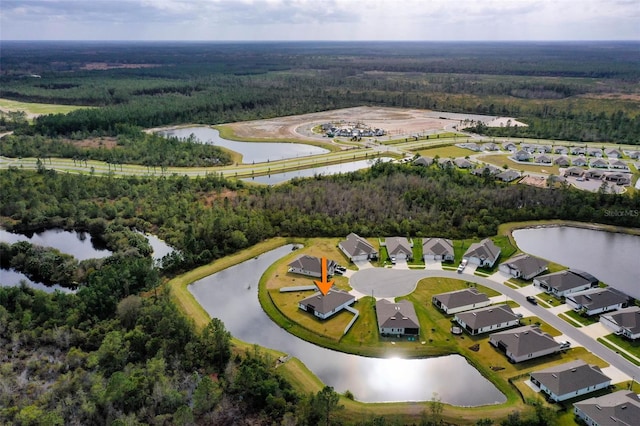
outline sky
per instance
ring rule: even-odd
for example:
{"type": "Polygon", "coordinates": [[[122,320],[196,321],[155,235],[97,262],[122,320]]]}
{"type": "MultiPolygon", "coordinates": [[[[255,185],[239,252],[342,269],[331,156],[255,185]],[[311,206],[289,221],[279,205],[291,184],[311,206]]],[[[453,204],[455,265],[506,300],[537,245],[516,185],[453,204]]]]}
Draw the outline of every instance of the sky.
{"type": "Polygon", "coordinates": [[[159,40],[264,41],[341,40],[350,41],[373,40],[475,41],[530,40],[640,40],[640,0],[0,0],[0,40],[159,40]]]}

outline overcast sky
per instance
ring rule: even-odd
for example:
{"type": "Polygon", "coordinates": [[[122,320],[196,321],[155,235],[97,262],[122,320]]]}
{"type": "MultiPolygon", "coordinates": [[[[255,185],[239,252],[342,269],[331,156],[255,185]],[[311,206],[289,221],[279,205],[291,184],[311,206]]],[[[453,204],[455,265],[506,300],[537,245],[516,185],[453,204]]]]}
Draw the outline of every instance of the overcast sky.
{"type": "Polygon", "coordinates": [[[5,40],[511,40],[640,40],[640,0],[0,0],[0,39],[5,40]]]}

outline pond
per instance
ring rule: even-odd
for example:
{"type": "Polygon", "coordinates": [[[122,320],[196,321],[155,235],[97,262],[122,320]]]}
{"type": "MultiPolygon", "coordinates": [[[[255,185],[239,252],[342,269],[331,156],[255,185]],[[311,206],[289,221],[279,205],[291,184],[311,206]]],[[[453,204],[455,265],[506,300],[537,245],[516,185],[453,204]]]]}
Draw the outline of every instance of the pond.
{"type": "Polygon", "coordinates": [[[188,127],[184,128],[174,129],[159,132],[160,135],[167,137],[176,137],[182,139],[188,139],[192,133],[199,142],[223,147],[236,152],[243,156],[242,162],[246,164],[259,163],[321,154],[330,152],[329,150],[311,145],[295,143],[277,142],[247,142],[227,140],[220,137],[218,130],[208,127],[188,127]]]}
{"type": "Polygon", "coordinates": [[[373,159],[356,161],[332,165],[312,168],[282,173],[276,173],[265,176],[260,176],[252,178],[245,178],[244,181],[272,185],[288,181],[294,178],[301,178],[312,177],[318,175],[330,175],[342,173],[346,173],[371,167],[378,160],[385,162],[391,161],[394,159],[387,156],[373,159]]]}
{"type": "Polygon", "coordinates": [[[72,255],[79,260],[84,260],[94,258],[104,258],[109,256],[113,253],[107,249],[87,232],[67,231],[60,229],[51,229],[28,234],[19,234],[0,229],[0,241],[12,244],[22,241],[26,241],[36,245],[55,248],[61,252],[72,255]]]}
{"type": "Polygon", "coordinates": [[[13,269],[0,269],[0,286],[17,286],[24,281],[29,287],[51,293],[57,290],[66,293],[74,293],[74,290],[56,285],[49,286],[42,283],[32,281],[24,274],[13,269]]]}
{"type": "Polygon", "coordinates": [[[640,257],[640,236],[589,229],[563,226],[521,229],[513,231],[514,238],[519,248],[523,251],[565,266],[585,271],[593,275],[605,284],[620,290],[632,297],[640,299],[640,268],[638,264],[640,257]]]}
{"type": "Polygon", "coordinates": [[[292,245],[287,245],[263,254],[258,257],[226,269],[189,285],[189,290],[210,315],[221,319],[232,335],[246,342],[278,350],[298,358],[325,383],[339,392],[350,390],[357,400],[367,402],[414,401],[430,400],[435,391],[444,403],[462,406],[475,406],[499,403],[506,400],[503,394],[466,361],[464,357],[457,355],[423,359],[401,359],[390,354],[390,358],[371,358],[346,354],[326,349],[297,338],[272,322],[262,309],[257,298],[258,281],[268,267],[292,251],[292,245]]]}

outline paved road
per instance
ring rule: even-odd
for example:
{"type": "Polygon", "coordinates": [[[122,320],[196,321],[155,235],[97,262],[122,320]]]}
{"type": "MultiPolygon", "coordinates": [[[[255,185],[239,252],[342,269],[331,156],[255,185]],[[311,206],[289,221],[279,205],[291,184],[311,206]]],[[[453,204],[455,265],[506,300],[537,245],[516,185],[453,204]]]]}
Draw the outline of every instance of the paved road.
{"type": "Polygon", "coordinates": [[[630,378],[640,379],[640,368],[586,334],[557,316],[552,312],[538,305],[532,305],[526,301],[526,293],[529,286],[519,290],[514,289],[491,279],[466,273],[460,274],[454,271],[441,270],[397,270],[382,268],[370,268],[355,272],[350,279],[350,285],[360,293],[377,297],[396,297],[411,293],[415,288],[418,281],[423,278],[439,277],[459,279],[488,287],[505,295],[542,320],[562,333],[569,339],[575,342],[619,370],[630,378]]]}

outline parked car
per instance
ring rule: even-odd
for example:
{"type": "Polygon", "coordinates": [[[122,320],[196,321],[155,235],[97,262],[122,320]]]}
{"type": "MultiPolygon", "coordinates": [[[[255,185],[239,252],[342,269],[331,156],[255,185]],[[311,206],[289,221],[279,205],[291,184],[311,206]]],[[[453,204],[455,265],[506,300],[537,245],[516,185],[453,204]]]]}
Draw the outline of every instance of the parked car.
{"type": "Polygon", "coordinates": [[[395,257],[391,257],[390,260],[392,265],[395,265],[396,263],[396,259],[395,257]]]}
{"type": "Polygon", "coordinates": [[[460,273],[462,273],[466,267],[468,261],[467,259],[463,259],[458,268],[457,267],[457,272],[460,273]]]}
{"type": "Polygon", "coordinates": [[[535,297],[533,296],[527,296],[526,299],[529,303],[531,303],[535,305],[537,305],[538,302],[537,301],[535,297]]]}
{"type": "Polygon", "coordinates": [[[571,344],[571,342],[567,341],[562,341],[561,343],[560,341],[561,347],[561,349],[566,349],[570,348],[571,344]]]}

